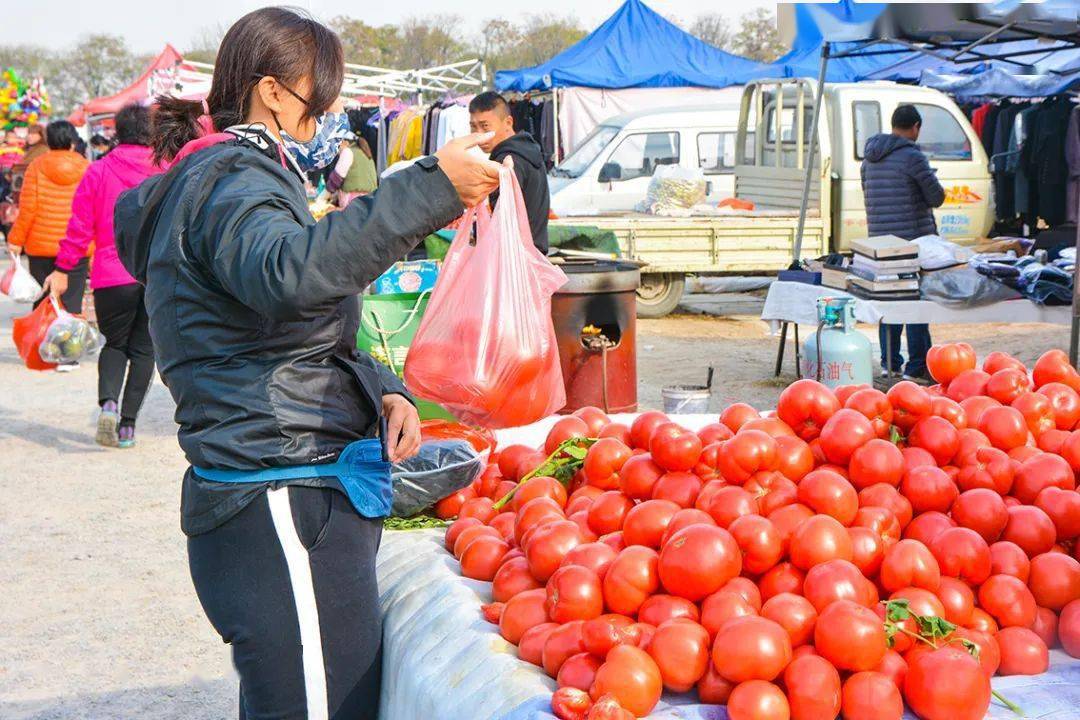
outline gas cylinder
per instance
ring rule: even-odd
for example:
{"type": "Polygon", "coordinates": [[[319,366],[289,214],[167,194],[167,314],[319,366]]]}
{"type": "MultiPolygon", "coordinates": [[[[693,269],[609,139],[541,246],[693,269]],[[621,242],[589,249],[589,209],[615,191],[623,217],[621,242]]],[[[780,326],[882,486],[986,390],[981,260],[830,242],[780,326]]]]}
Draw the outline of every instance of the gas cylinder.
{"type": "Polygon", "coordinates": [[[804,377],[813,378],[831,388],[855,384],[873,384],[872,345],[868,338],[856,330],[855,311],[855,300],[849,297],[833,298],[824,297],[817,300],[818,330],[805,341],[803,352],[802,369],[804,377]]]}

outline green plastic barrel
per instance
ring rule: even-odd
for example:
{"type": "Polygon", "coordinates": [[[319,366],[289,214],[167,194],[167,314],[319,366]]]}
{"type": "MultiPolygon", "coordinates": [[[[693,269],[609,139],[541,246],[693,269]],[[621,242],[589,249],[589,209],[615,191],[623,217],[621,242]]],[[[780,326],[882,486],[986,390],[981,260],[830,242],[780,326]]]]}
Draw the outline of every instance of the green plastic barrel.
{"type": "MultiPolygon", "coordinates": [[[[428,303],[430,291],[419,293],[407,293],[372,295],[364,296],[360,324],[356,340],[358,349],[371,355],[378,361],[387,365],[400,377],[403,372],[406,357],[428,303]]],[[[434,419],[456,420],[453,415],[437,404],[417,398],[417,407],[421,420],[434,419]]]]}

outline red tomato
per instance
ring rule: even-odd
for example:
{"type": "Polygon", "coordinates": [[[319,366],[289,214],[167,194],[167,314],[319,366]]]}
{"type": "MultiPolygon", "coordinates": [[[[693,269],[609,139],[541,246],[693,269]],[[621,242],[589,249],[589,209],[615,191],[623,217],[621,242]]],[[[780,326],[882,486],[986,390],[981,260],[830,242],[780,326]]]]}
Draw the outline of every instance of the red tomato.
{"type": "Polygon", "coordinates": [[[518,658],[542,668],[542,658],[543,648],[550,634],[560,626],[556,623],[544,622],[531,627],[522,634],[518,643],[518,658]]]}
{"type": "Polygon", "coordinates": [[[793,503],[779,508],[773,511],[768,515],[768,519],[772,522],[780,534],[782,542],[786,552],[789,548],[791,535],[802,522],[814,516],[813,510],[799,503],[793,503]]]}
{"type": "Polygon", "coordinates": [[[1056,647],[1059,643],[1057,631],[1058,621],[1058,616],[1054,611],[1043,607],[1037,607],[1036,614],[1036,618],[1030,629],[1040,637],[1048,648],[1056,647]]]}
{"type": "Polygon", "coordinates": [[[653,486],[653,499],[669,500],[684,508],[692,508],[702,488],[702,480],[696,475],[692,473],[679,471],[670,471],[661,476],[653,486]]]}
{"type": "Polygon", "coordinates": [[[527,561],[523,556],[505,561],[495,574],[492,583],[492,596],[494,601],[506,603],[517,594],[530,590],[542,588],[542,584],[535,580],[529,571],[527,561]]]}
{"type": "Polygon", "coordinates": [[[701,623],[709,633],[710,637],[714,638],[722,625],[733,618],[757,615],[757,611],[743,595],[728,589],[723,588],[705,598],[702,602],[701,623]]]}
{"type": "Polygon", "coordinates": [[[558,420],[549,432],[545,441],[544,449],[545,455],[552,455],[561,443],[571,438],[583,438],[589,436],[590,429],[587,423],[579,417],[569,416],[558,420]]]}
{"type": "Polygon", "coordinates": [[[481,525],[469,527],[463,530],[457,537],[454,544],[453,552],[456,558],[460,559],[467,548],[470,544],[480,537],[486,536],[501,540],[501,536],[498,531],[493,528],[486,526],[481,525]]]}
{"type": "Polygon", "coordinates": [[[1003,405],[1009,405],[1018,397],[1031,389],[1031,382],[1026,372],[1016,368],[1005,368],[993,373],[987,383],[985,394],[1003,405]]]}
{"type": "Polygon", "coordinates": [[[855,450],[851,455],[849,467],[850,483],[860,490],[878,483],[885,483],[894,487],[899,485],[902,478],[904,467],[904,457],[900,450],[892,443],[883,439],[872,439],[855,450]]]}
{"type": "Polygon", "coordinates": [[[1001,661],[998,670],[999,675],[1037,675],[1047,671],[1049,667],[1049,653],[1047,645],[1039,635],[1025,627],[1005,627],[997,634],[996,640],[1000,649],[1001,661]]]}
{"type": "Polygon", "coordinates": [[[842,690],[842,712],[844,720],[900,720],[903,715],[904,706],[900,691],[895,683],[895,679],[881,672],[873,671],[864,671],[853,674],[844,682],[842,690]]]}
{"type": "Polygon", "coordinates": [[[722,442],[715,442],[704,446],[698,461],[693,469],[693,473],[699,477],[704,482],[709,482],[721,479],[719,467],[719,455],[722,442]]]}
{"type": "Polygon", "coordinates": [[[611,422],[610,417],[599,408],[592,406],[586,406],[575,411],[572,415],[585,421],[589,432],[588,437],[598,437],[599,433],[611,422]]]}
{"type": "Polygon", "coordinates": [[[887,649],[884,628],[877,614],[868,608],[848,600],[837,600],[821,611],[815,624],[814,641],[817,652],[839,669],[857,672],[871,669],[880,663],[887,649]]]}
{"type": "Polygon", "coordinates": [[[1011,368],[1017,369],[1025,373],[1027,372],[1027,368],[1018,360],[1007,353],[999,351],[993,351],[984,358],[982,369],[991,375],[1002,369],[1011,368]]]}
{"type": "Polygon", "coordinates": [[[951,510],[952,518],[961,526],[974,530],[988,543],[994,543],[1003,531],[1008,520],[1007,509],[1004,502],[998,494],[991,489],[977,488],[960,493],[951,510]]]}
{"type": "Polygon", "coordinates": [[[1047,396],[1033,392],[1024,392],[1009,405],[1021,413],[1031,433],[1037,438],[1043,433],[1056,427],[1056,419],[1053,406],[1047,396]]]}
{"type": "Polygon", "coordinates": [[[999,541],[990,545],[991,559],[991,571],[992,575],[1005,574],[1019,578],[1022,582],[1027,583],[1030,571],[1030,562],[1025,552],[1016,543],[1005,541],[999,541]]]}
{"type": "Polygon", "coordinates": [[[978,661],[965,651],[947,644],[944,648],[920,653],[909,662],[909,669],[905,679],[904,696],[915,713],[927,720],[982,720],[989,706],[991,690],[989,678],[983,671],[978,661]]]}
{"type": "Polygon", "coordinates": [[[973,461],[977,450],[983,447],[992,447],[988,438],[980,431],[970,427],[959,430],[960,446],[953,460],[954,464],[961,466],[968,464],[973,461]]]}
{"type": "Polygon", "coordinates": [[[980,606],[993,617],[1001,627],[1017,626],[1028,628],[1036,617],[1036,603],[1033,595],[1024,583],[1013,576],[1001,574],[992,576],[983,583],[977,592],[980,606]]]}
{"type": "Polygon", "coordinates": [[[638,612],[638,621],[657,627],[670,620],[677,619],[687,619],[696,622],[700,621],[700,612],[697,605],[684,598],[663,594],[656,594],[649,598],[643,603],[638,612]]]}
{"type": "Polygon", "coordinates": [[[791,716],[787,698],[782,690],[774,684],[759,680],[753,680],[739,684],[732,690],[727,703],[727,715],[730,720],[788,720],[791,716]]]}
{"type": "Polygon", "coordinates": [[[591,707],[585,720],[634,720],[634,715],[620,706],[616,698],[613,695],[610,694],[599,697],[591,707]]]}
{"type": "Polygon", "coordinates": [[[619,553],[608,569],[603,581],[603,592],[606,605],[612,612],[629,615],[634,615],[647,598],[656,592],[659,587],[658,554],[650,548],[637,545],[631,545],[619,553]]]}
{"type": "Polygon", "coordinates": [[[743,484],[754,474],[761,470],[774,470],[777,465],[777,442],[773,437],[759,430],[743,430],[732,439],[722,444],[718,452],[717,465],[724,479],[731,483],[743,484]]]}
{"type": "Polygon", "coordinates": [[[846,466],[853,452],[870,440],[878,436],[870,421],[863,414],[851,409],[840,409],[830,416],[820,430],[820,441],[823,452],[830,462],[846,466]]]}
{"type": "Polygon", "coordinates": [[[851,560],[853,556],[851,539],[845,527],[832,517],[825,515],[815,515],[797,526],[791,536],[789,546],[789,552],[792,563],[804,571],[814,566],[834,559],[851,560]]]}
{"type": "Polygon", "coordinates": [[[590,529],[597,534],[602,535],[621,530],[627,514],[634,506],[633,501],[618,491],[609,491],[603,493],[594,500],[588,511],[588,524],[590,529]]]}
{"type": "Polygon", "coordinates": [[[516,645],[526,630],[548,621],[546,609],[546,591],[542,589],[535,589],[518,593],[506,602],[499,625],[501,635],[509,642],[516,645]]]}
{"type": "Polygon", "coordinates": [[[494,507],[493,501],[487,497],[475,497],[464,502],[458,514],[459,518],[464,517],[475,517],[486,524],[490,522],[495,516],[497,512],[494,507]]]}
{"type": "Polygon", "coordinates": [[[932,552],[937,562],[942,575],[959,578],[975,586],[979,585],[991,575],[991,558],[989,548],[985,539],[975,531],[964,527],[947,528],[935,537],[930,546],[932,552]]]}
{"type": "Polygon", "coordinates": [[[788,592],[783,592],[770,597],[761,608],[761,616],[775,622],[787,631],[792,647],[796,648],[811,642],[813,638],[813,632],[818,613],[813,604],[803,596],[788,592]]]}
{"type": "Polygon", "coordinates": [[[648,715],[658,702],[662,691],[662,678],[656,663],[644,650],[628,645],[619,645],[609,652],[606,659],[597,672],[590,694],[595,701],[608,694],[613,695],[619,705],[637,717],[648,715]]]}
{"type": "Polygon", "coordinates": [[[662,538],[660,547],[665,546],[672,535],[685,527],[696,524],[702,524],[715,526],[716,524],[712,517],[705,511],[694,508],[685,508],[678,511],[672,518],[668,525],[662,538]]]}
{"type": "Polygon", "coordinates": [[[494,577],[510,547],[501,537],[482,536],[470,543],[463,552],[460,559],[461,571],[463,576],[474,580],[491,581],[494,577]]]}
{"type": "Polygon", "coordinates": [[[637,416],[633,422],[630,429],[632,447],[644,449],[648,449],[652,434],[656,428],[665,423],[669,422],[669,418],[663,413],[655,411],[648,411],[637,416]]]}
{"type": "Polygon", "coordinates": [[[649,450],[655,463],[666,470],[671,471],[689,471],[695,466],[701,453],[702,445],[701,439],[694,433],[672,422],[668,422],[657,426],[650,437],[649,450]]]}
{"type": "Polygon", "coordinates": [[[636,634],[628,630],[634,623],[632,619],[623,615],[615,614],[606,614],[585,622],[582,629],[582,636],[586,651],[602,659],[606,657],[609,651],[618,644],[636,644],[637,638],[636,634]]]}
{"type": "Polygon", "coordinates": [[[465,530],[472,527],[480,527],[484,525],[478,518],[460,518],[452,523],[447,530],[444,540],[444,545],[446,549],[452,552],[456,542],[461,533],[465,530]]]}
{"type": "Polygon", "coordinates": [[[1030,557],[1049,551],[1053,546],[1056,536],[1056,528],[1047,514],[1036,506],[1021,505],[1008,508],[1009,519],[1002,534],[1002,539],[1015,543],[1030,557]]]}
{"type": "Polygon", "coordinates": [[[777,623],[759,616],[745,616],[732,619],[722,625],[717,633],[712,655],[713,665],[722,676],[733,682],[744,682],[750,680],[772,680],[781,673],[791,660],[792,647],[787,631],[777,623]]]}
{"type": "Polygon", "coordinates": [[[734,436],[734,432],[724,424],[717,422],[705,426],[697,431],[703,447],[711,444],[725,441],[730,439],[734,436]]]}
{"type": "Polygon", "coordinates": [[[476,497],[476,491],[471,485],[460,489],[440,500],[434,507],[434,511],[437,517],[441,519],[447,519],[458,516],[459,513],[465,502],[476,497]]]}
{"type": "Polygon", "coordinates": [[[515,523],[515,540],[518,546],[522,546],[522,540],[527,532],[532,529],[548,523],[566,519],[564,512],[556,502],[550,498],[544,497],[531,500],[523,505],[521,509],[517,511],[515,523]]]}
{"type": "Polygon", "coordinates": [[[566,488],[555,478],[544,476],[536,476],[519,485],[510,506],[517,512],[527,503],[537,498],[544,497],[550,498],[561,508],[565,508],[567,501],[567,495],[566,488]]]}
{"type": "Polygon", "coordinates": [[[971,622],[969,624],[969,628],[990,635],[996,634],[999,628],[995,619],[988,613],[981,608],[977,607],[973,610],[971,622]]]}
{"type": "MultiPolygon", "coordinates": [[[[829,515],[845,526],[851,525],[858,510],[858,496],[854,487],[844,478],[828,470],[815,470],[802,479],[798,487],[798,501],[819,513],[829,515]]],[[[840,416],[839,412],[834,418],[840,416]]]]}
{"type": "Polygon", "coordinates": [[[957,480],[961,489],[966,491],[977,488],[984,488],[992,490],[1001,495],[1008,493],[1013,485],[1016,468],[1016,463],[1004,452],[994,447],[980,447],[975,451],[971,460],[961,468],[957,480]]]}
{"type": "Polygon", "coordinates": [[[719,417],[719,421],[730,429],[733,433],[737,433],[746,422],[760,417],[758,411],[748,404],[742,403],[735,403],[726,407],[721,413],[719,417]]]}
{"type": "Polygon", "coordinates": [[[558,623],[566,623],[576,620],[588,620],[599,616],[603,610],[603,598],[600,578],[593,570],[577,565],[569,565],[559,569],[552,575],[547,584],[546,610],[550,619],[558,623]]]}
{"type": "Polygon", "coordinates": [[[758,430],[764,432],[777,440],[781,437],[795,437],[794,431],[784,422],[776,417],[763,417],[751,420],[745,424],[740,428],[740,432],[751,430],[758,430]]]}
{"type": "Polygon", "coordinates": [[[558,688],[552,696],[552,713],[560,720],[586,720],[586,716],[593,704],[587,692],[579,688],[571,686],[565,686],[560,683],[558,688]]]}
{"type": "Polygon", "coordinates": [[[948,385],[963,372],[975,369],[976,365],[976,356],[972,347],[966,343],[953,343],[932,346],[926,356],[927,368],[934,379],[943,385],[948,385]]]}
{"type": "Polygon", "coordinates": [[[901,483],[900,490],[903,495],[908,498],[916,514],[928,511],[947,512],[959,493],[955,484],[946,472],[937,467],[921,466],[907,471],[901,483]]]}
{"type": "Polygon", "coordinates": [[[710,663],[710,634],[700,625],[695,622],[679,621],[670,621],[659,625],[647,649],[649,654],[657,664],[665,688],[673,692],[686,692],[695,686],[704,675],[710,663]]]}
{"type": "Polygon", "coordinates": [[[619,474],[619,486],[621,490],[627,497],[637,500],[650,499],[655,482],[664,474],[664,470],[657,465],[649,453],[635,455],[627,460],[619,474]]]}
{"type": "Polygon", "coordinates": [[[1038,393],[1047,397],[1051,403],[1057,428],[1061,430],[1073,430],[1080,421],[1080,393],[1064,383],[1046,383],[1038,389],[1038,393]]]}
{"type": "Polygon", "coordinates": [[[1064,607],[1059,615],[1058,634],[1063,649],[1072,657],[1080,657],[1080,600],[1074,600],[1064,607]]]}
{"type": "Polygon", "coordinates": [[[1033,381],[1037,389],[1049,383],[1059,382],[1075,388],[1077,372],[1073,369],[1065,352],[1061,350],[1054,349],[1046,352],[1038,359],[1032,370],[1033,381]]]}
{"type": "MultiPolygon", "coordinates": [[[[853,525],[871,530],[880,538],[882,547],[889,546],[900,540],[901,532],[899,522],[892,511],[887,508],[881,507],[868,506],[859,509],[853,525]]],[[[855,528],[851,527],[849,531],[855,528]]]]}
{"type": "Polygon", "coordinates": [[[957,429],[945,418],[934,415],[922,419],[914,425],[908,436],[908,444],[914,447],[920,447],[930,452],[938,466],[949,464],[959,449],[960,441],[957,429]]]}
{"type": "Polygon", "coordinates": [[[843,403],[845,408],[853,410],[863,415],[870,421],[876,436],[882,439],[888,439],[892,427],[894,412],[887,396],[879,390],[867,388],[852,393],[843,403]]]}
{"type": "Polygon", "coordinates": [[[615,438],[605,438],[597,441],[588,451],[583,465],[586,481],[591,485],[606,490],[616,489],[620,486],[619,473],[631,456],[631,449],[615,438]]]}
{"type": "Polygon", "coordinates": [[[668,500],[657,499],[640,503],[629,510],[625,517],[622,530],[624,542],[628,545],[643,545],[655,549],[660,547],[660,543],[668,524],[672,518],[681,508],[676,504],[668,500]]]}
{"type": "Polygon", "coordinates": [[[659,577],[665,588],[672,594],[694,601],[700,600],[711,594],[740,573],[742,564],[739,547],[732,535],[724,529],[703,524],[689,526],[674,534],[664,546],[659,557],[659,577]]]}
{"type": "Polygon", "coordinates": [[[574,565],[589,569],[594,572],[601,581],[618,552],[605,543],[597,542],[584,543],[574,548],[564,557],[561,568],[574,565]]]}
{"type": "Polygon", "coordinates": [[[766,602],[771,598],[782,593],[802,594],[805,574],[791,563],[785,562],[779,564],[763,575],[759,583],[761,595],[766,602]]]}
{"type": "Polygon", "coordinates": [[[942,513],[935,511],[929,511],[921,514],[912,521],[904,530],[904,539],[915,540],[928,547],[937,535],[946,529],[957,525],[953,519],[942,513]]]}
{"type": "Polygon", "coordinates": [[[629,427],[621,423],[610,423],[600,430],[596,437],[601,438],[612,438],[618,440],[628,447],[632,445],[632,441],[629,427]]]}
{"type": "Polygon", "coordinates": [[[971,620],[974,607],[975,597],[971,587],[961,580],[953,577],[942,577],[936,595],[944,610],[944,617],[948,621],[961,626],[967,625],[971,620]]]}
{"type": "Polygon", "coordinates": [[[967,428],[967,421],[966,414],[961,406],[956,402],[945,397],[937,396],[932,398],[932,412],[933,416],[941,417],[946,420],[959,431],[967,428]]]}
{"type": "Polygon", "coordinates": [[[582,636],[583,620],[574,620],[561,625],[552,631],[548,636],[544,644],[542,652],[542,665],[545,671],[550,677],[555,678],[565,661],[570,657],[585,651],[582,636]]]}
{"type": "Polygon", "coordinates": [[[981,370],[971,369],[960,373],[948,386],[946,393],[947,397],[955,401],[960,402],[971,397],[985,395],[990,376],[981,370]]]}
{"type": "MultiPolygon", "coordinates": [[[[992,625],[989,631],[980,630],[969,627],[958,628],[950,638],[955,640],[964,639],[969,640],[977,646],[979,651],[979,662],[987,677],[991,677],[996,673],[1001,659],[999,647],[995,638],[997,630],[996,623],[987,615],[985,620],[992,625]]],[[[977,608],[973,613],[973,619],[978,614],[986,615],[983,611],[977,608]]]]}
{"type": "Polygon", "coordinates": [[[1080,535],[1080,493],[1064,490],[1059,487],[1051,486],[1040,491],[1034,502],[1035,506],[1044,511],[1054,524],[1059,542],[1071,540],[1080,535]]]}
{"type": "Polygon", "coordinates": [[[711,516],[720,527],[727,528],[737,517],[758,513],[758,504],[754,496],[739,486],[725,486],[716,489],[708,500],[708,504],[701,508],[711,516]]]}
{"type": "MultiPolygon", "coordinates": [[[[762,486],[763,494],[757,494],[760,515],[767,516],[778,508],[797,503],[798,487],[795,483],[778,473],[771,473],[768,478],[768,483],[762,486]]],[[[752,488],[756,481],[750,480],[745,487],[748,491],[754,492],[752,488]]]]}
{"type": "Polygon", "coordinates": [[[871,385],[863,383],[865,384],[848,385],[844,385],[833,388],[833,391],[841,405],[841,406],[845,406],[848,399],[856,392],[860,390],[871,389],[871,385]]]}
{"type": "Polygon", "coordinates": [[[880,507],[890,510],[896,518],[902,530],[911,522],[913,514],[911,503],[892,486],[884,483],[877,483],[861,490],[859,494],[860,507],[880,507]]]}
{"type": "Polygon", "coordinates": [[[626,546],[622,535],[622,531],[608,534],[600,538],[599,542],[607,545],[617,552],[621,552],[626,546]]]}
{"type": "Polygon", "coordinates": [[[813,655],[808,655],[794,659],[788,666],[784,673],[783,679],[794,720],[833,720],[839,714],[841,706],[841,682],[839,674],[834,666],[822,657],[813,655]]]}
{"type": "Polygon", "coordinates": [[[893,422],[901,431],[906,432],[910,430],[918,420],[932,413],[932,402],[931,397],[925,389],[910,381],[901,381],[891,387],[887,393],[889,401],[893,408],[893,422]]]}
{"type": "Polygon", "coordinates": [[[776,415],[791,427],[800,438],[806,441],[816,438],[829,418],[840,409],[840,403],[832,392],[823,385],[812,380],[802,379],[788,386],[781,394],[777,404],[776,415]]]}
{"type": "Polygon", "coordinates": [[[873,577],[877,574],[884,556],[885,545],[881,537],[870,528],[855,526],[847,529],[852,540],[853,550],[853,557],[852,561],[864,576],[873,577]]]}
{"type": "Polygon", "coordinates": [[[795,436],[783,436],[776,439],[776,470],[791,480],[797,482],[813,469],[814,465],[813,454],[808,444],[795,436]]]}
{"type": "Polygon", "coordinates": [[[1027,424],[1023,415],[1016,408],[1005,406],[988,408],[982,413],[978,423],[978,428],[989,439],[993,446],[1006,452],[1026,444],[1029,431],[1027,424]]]}
{"type": "Polygon", "coordinates": [[[749,603],[756,613],[760,611],[762,604],[762,597],[757,585],[754,581],[746,577],[735,577],[728,581],[720,590],[730,592],[739,595],[749,603]]]}
{"type": "Polygon", "coordinates": [[[1062,445],[1060,454],[1068,462],[1075,472],[1080,472],[1080,431],[1073,431],[1062,445]]]}
{"type": "Polygon", "coordinates": [[[569,551],[583,542],[581,530],[573,521],[557,521],[540,526],[533,533],[525,548],[525,555],[528,561],[530,571],[537,580],[545,583],[559,567],[569,551]]]}
{"type": "Polygon", "coordinates": [[[1080,598],[1080,562],[1068,555],[1056,552],[1048,552],[1031,558],[1028,585],[1037,605],[1059,612],[1069,602],[1080,598]]]}
{"type": "Polygon", "coordinates": [[[1033,504],[1040,491],[1048,487],[1056,487],[1070,491],[1075,489],[1075,476],[1069,464],[1059,456],[1047,453],[1042,453],[1022,462],[1016,472],[1011,494],[1024,504],[1033,504]]]}
{"type": "Polygon", "coordinates": [[[892,592],[909,587],[923,588],[932,592],[936,591],[940,583],[940,569],[934,556],[924,544],[915,540],[906,539],[900,541],[886,550],[880,572],[880,582],[885,589],[892,592]]]}
{"type": "Polygon", "coordinates": [[[803,594],[819,613],[832,603],[841,599],[847,599],[866,606],[873,606],[877,601],[876,593],[870,589],[870,584],[853,563],[842,560],[832,560],[811,568],[806,575],[803,586],[803,594]]]}
{"type": "Polygon", "coordinates": [[[783,555],[783,545],[779,532],[771,521],[759,515],[738,516],[730,525],[728,529],[742,552],[742,569],[754,575],[763,573],[778,563],[783,555]]]}
{"type": "Polygon", "coordinates": [[[1038,449],[1044,452],[1060,455],[1065,441],[1069,438],[1071,433],[1067,431],[1058,429],[1052,429],[1044,432],[1038,437],[1037,442],[1038,449]]]}
{"type": "Polygon", "coordinates": [[[718,705],[727,703],[735,684],[720,676],[710,662],[705,674],[697,684],[698,697],[701,703],[718,705]]]}

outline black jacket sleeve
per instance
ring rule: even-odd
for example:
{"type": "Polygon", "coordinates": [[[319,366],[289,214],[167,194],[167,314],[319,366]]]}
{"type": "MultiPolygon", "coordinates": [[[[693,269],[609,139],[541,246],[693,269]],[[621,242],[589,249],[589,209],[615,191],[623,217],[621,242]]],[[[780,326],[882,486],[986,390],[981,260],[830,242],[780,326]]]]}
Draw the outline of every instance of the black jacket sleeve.
{"type": "Polygon", "coordinates": [[[920,152],[914,152],[907,166],[909,173],[920,190],[929,207],[934,208],[939,207],[944,203],[945,193],[943,188],[924,154],[920,152]]]}
{"type": "Polygon", "coordinates": [[[285,173],[267,172],[261,168],[223,174],[194,217],[190,237],[202,239],[201,258],[224,289],[258,313],[277,321],[308,319],[326,312],[345,298],[357,294],[431,232],[446,225],[463,211],[462,203],[442,169],[415,166],[388,177],[376,193],[353,200],[346,208],[312,223],[301,195],[285,173]]]}

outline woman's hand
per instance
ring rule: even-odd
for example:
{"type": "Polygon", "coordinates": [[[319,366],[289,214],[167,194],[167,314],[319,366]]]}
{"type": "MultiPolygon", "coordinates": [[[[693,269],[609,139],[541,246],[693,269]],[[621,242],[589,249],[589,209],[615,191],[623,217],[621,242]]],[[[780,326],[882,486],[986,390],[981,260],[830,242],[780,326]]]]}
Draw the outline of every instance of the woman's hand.
{"type": "Polygon", "coordinates": [[[7,249],[17,257],[18,257],[22,254],[23,250],[22,246],[18,245],[8,244],[7,249]]]}
{"type": "Polygon", "coordinates": [[[482,201],[492,192],[499,187],[499,164],[478,155],[475,151],[470,152],[471,148],[477,147],[480,143],[490,139],[493,133],[474,133],[451,141],[438,150],[435,154],[439,161],[439,166],[448,177],[466,207],[473,207],[482,201]]]}
{"type": "Polygon", "coordinates": [[[58,270],[54,270],[45,280],[43,287],[43,291],[48,291],[54,297],[59,299],[68,289],[68,274],[58,270]]]}
{"type": "Polygon", "coordinates": [[[386,444],[389,458],[391,462],[398,462],[413,456],[418,452],[421,443],[420,422],[417,410],[412,404],[401,395],[391,394],[382,396],[383,413],[387,420],[388,436],[384,440],[386,444]]]}

